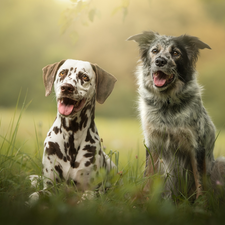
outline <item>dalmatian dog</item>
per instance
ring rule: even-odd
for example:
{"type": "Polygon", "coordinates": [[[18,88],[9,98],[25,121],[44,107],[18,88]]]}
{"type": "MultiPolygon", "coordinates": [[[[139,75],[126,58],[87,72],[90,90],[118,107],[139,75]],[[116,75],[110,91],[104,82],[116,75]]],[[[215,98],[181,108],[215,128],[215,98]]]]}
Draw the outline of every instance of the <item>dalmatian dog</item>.
{"type": "MultiPolygon", "coordinates": [[[[57,103],[57,116],[53,124],[48,133],[44,143],[44,150],[42,162],[43,166],[43,171],[44,191],[55,182],[65,181],[68,183],[72,183],[76,186],[77,190],[84,191],[89,190],[92,186],[95,176],[98,176],[99,170],[102,167],[109,171],[115,167],[115,165],[101,148],[101,141],[94,121],[95,115],[95,101],[101,104],[106,100],[113,90],[116,78],[96,65],[83,61],[68,59],[47,66],[43,68],[43,76],[45,88],[45,96],[50,95],[53,85],[57,103]]],[[[37,191],[29,197],[37,198],[37,191]]]]}

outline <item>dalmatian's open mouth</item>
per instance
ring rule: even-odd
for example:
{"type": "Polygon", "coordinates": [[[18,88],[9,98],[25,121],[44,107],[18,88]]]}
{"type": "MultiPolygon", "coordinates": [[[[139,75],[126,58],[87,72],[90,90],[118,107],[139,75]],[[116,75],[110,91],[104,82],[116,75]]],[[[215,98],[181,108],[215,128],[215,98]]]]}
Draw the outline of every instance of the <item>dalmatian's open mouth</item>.
{"type": "Polygon", "coordinates": [[[81,110],[85,104],[86,100],[87,99],[83,99],[78,101],[68,98],[67,98],[63,97],[65,98],[60,98],[58,101],[58,109],[59,113],[65,116],[68,116],[72,114],[81,110]]]}
{"type": "Polygon", "coordinates": [[[156,71],[158,72],[153,73],[153,77],[154,85],[159,88],[164,87],[171,83],[172,83],[172,80],[173,82],[175,76],[173,75],[175,74],[169,74],[171,75],[165,74],[165,73],[161,71],[156,71]]]}

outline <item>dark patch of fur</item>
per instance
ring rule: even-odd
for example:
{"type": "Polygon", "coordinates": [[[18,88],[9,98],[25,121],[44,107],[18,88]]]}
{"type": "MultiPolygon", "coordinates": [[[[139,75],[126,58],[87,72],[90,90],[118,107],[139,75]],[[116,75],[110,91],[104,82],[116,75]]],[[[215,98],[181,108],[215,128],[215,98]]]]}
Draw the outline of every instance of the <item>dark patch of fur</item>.
{"type": "Polygon", "coordinates": [[[62,166],[61,165],[57,165],[56,164],[55,169],[58,173],[61,180],[63,180],[64,179],[63,174],[62,166]]]}
{"type": "Polygon", "coordinates": [[[56,135],[60,132],[61,134],[61,132],[60,128],[56,127],[54,127],[53,130],[54,131],[56,135]]]}
{"type": "Polygon", "coordinates": [[[94,144],[95,142],[95,141],[92,137],[90,131],[90,129],[88,129],[87,134],[85,141],[87,142],[91,142],[89,143],[94,144]]]}
{"type": "Polygon", "coordinates": [[[48,142],[49,145],[50,146],[46,148],[46,154],[49,155],[55,155],[53,154],[57,155],[58,158],[61,159],[63,158],[63,155],[60,149],[59,144],[55,142],[56,143],[52,142],[48,142]]]}

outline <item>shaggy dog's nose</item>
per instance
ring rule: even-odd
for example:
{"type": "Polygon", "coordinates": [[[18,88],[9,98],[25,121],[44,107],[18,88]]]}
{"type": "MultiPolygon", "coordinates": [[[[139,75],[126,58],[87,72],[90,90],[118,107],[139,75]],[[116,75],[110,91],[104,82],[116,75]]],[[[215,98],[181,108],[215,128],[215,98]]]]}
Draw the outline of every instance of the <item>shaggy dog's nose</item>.
{"type": "Polygon", "coordinates": [[[157,59],[156,57],[155,64],[160,67],[161,67],[167,64],[167,60],[166,59],[162,57],[158,57],[157,59]]]}

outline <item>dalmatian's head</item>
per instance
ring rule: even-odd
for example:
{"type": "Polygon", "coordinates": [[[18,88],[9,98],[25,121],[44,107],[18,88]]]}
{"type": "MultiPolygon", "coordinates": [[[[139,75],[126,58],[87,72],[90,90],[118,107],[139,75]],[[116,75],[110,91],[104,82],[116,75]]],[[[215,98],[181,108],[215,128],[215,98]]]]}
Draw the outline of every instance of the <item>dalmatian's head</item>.
{"type": "Polygon", "coordinates": [[[54,83],[54,88],[57,102],[58,112],[62,115],[67,117],[72,116],[84,108],[84,107],[95,95],[97,101],[102,104],[107,98],[113,90],[116,78],[99,67],[99,66],[83,61],[67,59],[47,66],[43,68],[43,76],[45,88],[45,96],[48,96],[51,92],[54,83]]]}

